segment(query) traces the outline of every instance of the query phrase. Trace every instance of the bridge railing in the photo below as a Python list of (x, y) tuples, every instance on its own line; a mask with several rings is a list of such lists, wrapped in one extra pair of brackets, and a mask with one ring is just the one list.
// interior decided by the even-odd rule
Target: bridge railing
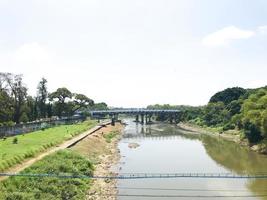
[(146, 113), (150, 113), (154, 114), (159, 113), (178, 113), (182, 111), (178, 110), (172, 110), (156, 109), (112, 109), (108, 110), (94, 110), (89, 112), (93, 115), (96, 114), (136, 114), (141, 113), (139, 114)]
[(19, 124), (12, 126), (4, 126), (0, 127), (0, 138), (18, 135), (27, 133), (39, 130), (46, 128), (53, 127), (58, 125), (71, 124), (79, 122), (85, 120), (85, 118), (81, 116), (76, 116), (78, 117), (66, 117), (59, 119), (51, 119), (34, 122), (25, 123), (23, 124)]

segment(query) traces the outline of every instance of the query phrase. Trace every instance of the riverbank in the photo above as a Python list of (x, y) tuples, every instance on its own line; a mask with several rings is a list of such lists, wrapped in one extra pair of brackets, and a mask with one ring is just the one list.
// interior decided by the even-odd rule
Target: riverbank
[[(21, 174), (24, 174), (26, 176), (13, 176), (5, 180), (0, 182), (0, 200), (21, 200), (58, 199), (85, 199), (87, 190), (91, 187), (92, 180), (84, 178), (82, 179), (75, 179), (61, 178), (56, 175), (61, 175), (92, 176), (93, 172), (93, 165), (91, 161), (80, 155), (68, 149), (63, 149), (65, 150), (60, 150), (49, 155), (22, 171)], [(54, 176), (34, 177), (30, 177), (26, 175), (30, 175), (32, 174), (37, 175), (50, 174)]]
[[(81, 123), (70, 125), (64, 125), (56, 127), (30, 133), (24, 135), (14, 136), (0, 141), (0, 172), (10, 172), (17, 173), (21, 171), (35, 163), (36, 161), (40, 160), (46, 156), (51, 154), (59, 150), (64, 149), (102, 127), (102, 125), (100, 124), (96, 126), (97, 122), (95, 121), (86, 121)], [(0, 181), (7, 178), (5, 177), (0, 177)], [(17, 137), (17, 143), (12, 142)]]
[[(123, 125), (117, 122), (114, 127), (109, 124), (97, 126), (82, 134), (65, 144), (53, 149), (54, 152), (37, 161), (22, 171), (20, 173), (29, 174), (47, 174), (51, 173), (56, 174), (70, 175), (105, 176), (116, 175), (111, 172), (111, 167), (117, 163), (120, 157), (119, 151), (117, 145), (120, 138)], [(6, 180), (2, 180), (0, 183), (0, 199), (7, 199), (7, 197), (13, 197), (10, 199), (20, 199), (24, 200), (29, 199), (95, 199), (116, 199), (117, 190), (116, 189), (116, 181), (107, 179), (65, 179), (53, 177), (35, 178), (26, 177), (5, 177)], [(110, 196), (104, 196), (104, 194), (108, 194)]]
[(182, 122), (181, 121), (178, 125), (178, 127), (182, 130), (191, 132), (193, 134), (206, 134), (212, 136), (219, 137), (227, 140), (232, 141), (242, 146), (248, 147), (251, 150), (261, 154), (267, 154), (267, 147), (265, 143), (267, 141), (263, 141), (257, 144), (249, 144), (249, 143), (246, 139), (242, 139), (241, 136), (241, 131), (234, 130), (230, 130), (222, 132), (215, 131), (210, 129), (198, 126), (194, 124)]
[[(94, 172), (94, 176), (106, 176), (117, 175), (112, 172), (112, 167), (119, 161), (120, 157), (120, 153), (118, 147), (118, 143), (120, 139), (122, 131), (124, 126), (120, 123), (116, 123), (115, 126), (108, 125), (90, 135), (79, 142), (70, 149), (86, 157), (93, 163), (95, 167)], [(87, 191), (86, 200), (99, 200), (103, 199), (112, 200), (116, 199), (117, 190), (116, 189), (116, 180), (102, 179), (94, 179), (88, 192)]]

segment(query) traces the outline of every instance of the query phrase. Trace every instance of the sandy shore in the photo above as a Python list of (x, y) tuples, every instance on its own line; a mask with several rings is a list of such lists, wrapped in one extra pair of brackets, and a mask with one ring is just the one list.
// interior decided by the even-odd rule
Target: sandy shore
[(213, 132), (209, 131), (204, 128), (200, 127), (196, 125), (185, 123), (182, 122), (177, 125), (180, 129), (185, 131), (186, 132), (188, 131), (193, 134), (206, 134), (215, 137), (219, 137), (227, 140), (232, 141), (242, 146), (247, 147), (251, 150), (261, 154), (267, 154), (267, 149), (265, 145), (259, 144), (250, 145), (247, 140), (242, 140), (240, 137), (240, 132), (233, 130), (226, 131), (221, 133), (217, 132)]
[(206, 130), (205, 129), (195, 125), (181, 122), (178, 125), (179, 128), (185, 131), (188, 131), (193, 134), (206, 134), (212, 136), (220, 137), (226, 139), (230, 141), (233, 141), (237, 143), (241, 143), (240, 137), (239, 134), (237, 134), (233, 132), (232, 133), (228, 132), (223, 132), (221, 133), (217, 132), (213, 132)]
[[(86, 156), (95, 163), (95, 167), (94, 176), (107, 176), (116, 175), (111, 171), (112, 166), (116, 165), (120, 158), (120, 153), (118, 147), (118, 143), (120, 139), (123, 127), (120, 123), (116, 123), (115, 126), (108, 125), (105, 127), (97, 131), (85, 138), (81, 141), (71, 148), (75, 151)], [(112, 200), (116, 199), (117, 190), (116, 187), (116, 180), (104, 179), (96, 179), (92, 181), (92, 185), (89, 190), (86, 199), (89, 200), (102, 200), (100, 199)], [(112, 142), (107, 142), (105, 135), (112, 133), (110, 132), (117, 133), (115, 137), (110, 141)]]

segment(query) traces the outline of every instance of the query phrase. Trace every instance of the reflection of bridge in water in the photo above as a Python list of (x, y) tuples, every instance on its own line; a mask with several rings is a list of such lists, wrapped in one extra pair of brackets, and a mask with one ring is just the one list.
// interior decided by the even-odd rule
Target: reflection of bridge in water
[[(129, 115), (135, 115), (136, 121), (137, 122), (139, 122), (139, 120), (142, 124), (147, 123), (145, 124), (151, 123), (151, 120), (152, 116), (163, 116), (168, 119), (172, 124), (173, 120), (177, 122), (179, 118), (179, 114), (182, 112), (179, 110), (174, 110), (154, 109), (111, 109), (109, 110), (100, 110), (90, 111), (92, 117), (95, 118), (99, 118), (107, 116), (110, 116), (112, 120), (112, 124), (113, 123), (118, 119), (118, 115), (120, 114)], [(140, 121), (139, 119), (140, 116)]]
[(178, 137), (182, 137), (179, 135), (163, 135), (165, 136), (160, 135), (156, 135), (142, 134), (143, 135), (139, 134), (137, 135), (131, 134), (124, 134), (123, 137), (123, 139), (127, 140), (128, 139), (135, 139), (150, 140), (169, 140), (174, 139)]

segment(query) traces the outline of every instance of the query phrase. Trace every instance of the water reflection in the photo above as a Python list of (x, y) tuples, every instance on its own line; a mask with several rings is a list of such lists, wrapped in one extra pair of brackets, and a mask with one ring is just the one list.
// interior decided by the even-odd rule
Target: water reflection
[[(122, 155), (119, 173), (165, 173), (188, 172), (233, 172), (239, 174), (244, 173), (266, 172), (267, 160), (266, 156), (259, 155), (244, 148), (239, 147), (237, 144), (218, 138), (205, 135), (200, 135), (180, 129), (176, 125), (158, 124), (147, 125), (135, 124), (128, 120), (124, 131), (123, 138), (119, 145)], [(226, 179), (174, 179), (170, 180), (162, 179), (156, 179), (152, 180), (118, 180), (119, 194), (145, 194), (164, 195), (168, 194), (175, 195), (252, 195), (258, 195), (267, 194), (267, 180), (248, 180), (244, 179), (240, 180)], [(133, 142), (140, 144), (140, 147), (133, 149), (128, 148), (128, 144)], [(136, 199), (136, 197), (117, 197), (123, 200)], [(237, 199), (260, 199), (253, 197), (234, 198)], [(165, 198), (152, 198), (144, 197), (138, 199), (167, 199)], [(148, 188), (162, 188), (165, 190), (148, 190)], [(175, 199), (189, 199), (180, 197)], [(190, 190), (179, 190), (182, 188)], [(208, 198), (212, 200), (218, 198)], [(206, 198), (197, 198), (201, 200)], [(171, 188), (176, 190), (168, 190)]]
[[(201, 139), (208, 155), (219, 164), (224, 167), (239, 174), (245, 173), (249, 174), (262, 173), (267, 173), (267, 158), (265, 155), (261, 155), (251, 151), (248, 149), (243, 147), (243, 148), (232, 142), (223, 140), (223, 139), (202, 135)], [(264, 189), (266, 195), (267, 189), (267, 180), (262, 180), (258, 179), (256, 180), (252, 180), (247, 183), (247, 187), (256, 194), (258, 195), (262, 194)], [(267, 197), (263, 198), (267, 200)]]

